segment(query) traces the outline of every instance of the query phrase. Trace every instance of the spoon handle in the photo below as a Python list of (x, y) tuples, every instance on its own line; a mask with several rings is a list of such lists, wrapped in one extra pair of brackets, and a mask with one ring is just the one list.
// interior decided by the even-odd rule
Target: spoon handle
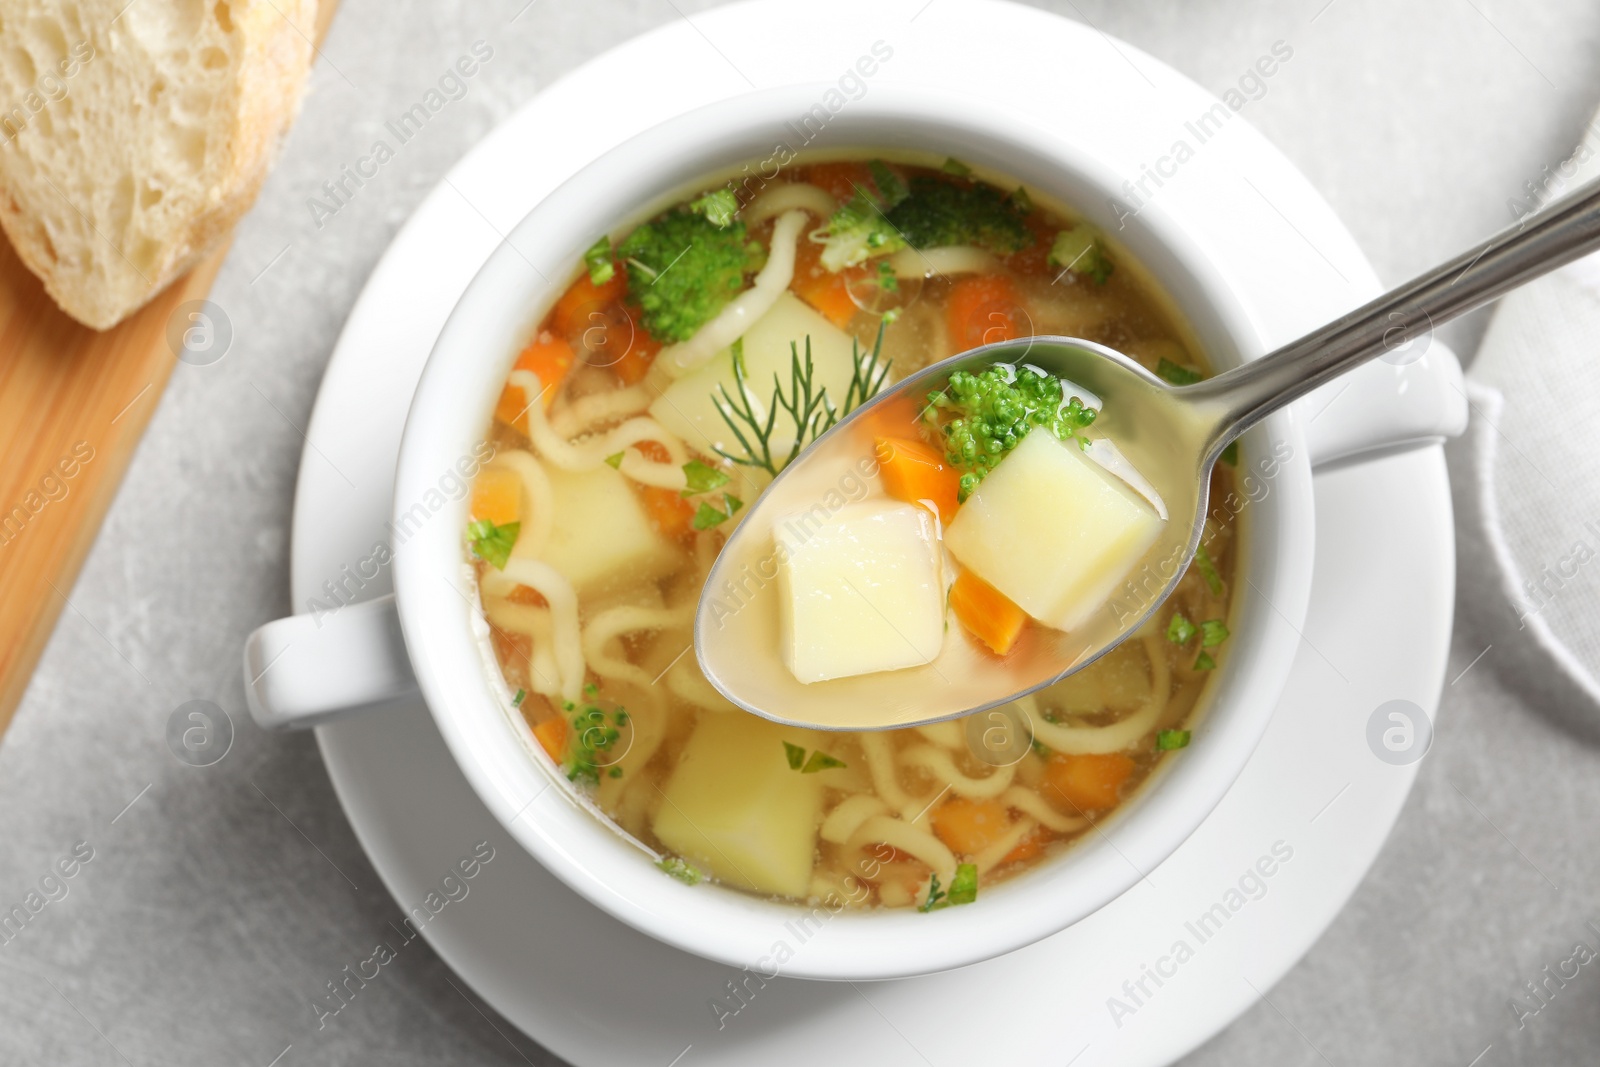
[(1214, 378), (1183, 388), (1182, 393), (1212, 410), (1214, 421), (1212, 446), (1219, 449), (1268, 414), (1371, 359), (1392, 352), (1403, 363), (1405, 346), (1426, 341), (1432, 329), (1488, 302), (1521, 285), (1600, 248), (1600, 182), (1590, 182), (1554, 206), (1499, 233), (1474, 248), (1392, 290), (1292, 343)]

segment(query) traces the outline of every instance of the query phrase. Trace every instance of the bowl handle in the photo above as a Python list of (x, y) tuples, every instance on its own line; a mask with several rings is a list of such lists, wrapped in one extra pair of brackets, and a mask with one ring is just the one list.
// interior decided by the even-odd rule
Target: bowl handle
[(346, 606), (327, 613), (297, 615), (272, 621), (253, 631), (244, 647), (244, 679), (248, 707), (255, 722), (265, 730), (303, 729), (350, 715), (390, 708), (419, 699), (419, 693), (401, 631), (393, 594)]
[(1461, 434), (1467, 426), (1468, 406), (1461, 367), (1453, 351), (1430, 335), (1411, 343), (1426, 348), (1418, 355), (1399, 349), (1394, 355), (1404, 363), (1390, 363), (1386, 357), (1367, 364), (1305, 396), (1294, 407), (1304, 426), (1311, 466), (1322, 468), (1432, 445)]

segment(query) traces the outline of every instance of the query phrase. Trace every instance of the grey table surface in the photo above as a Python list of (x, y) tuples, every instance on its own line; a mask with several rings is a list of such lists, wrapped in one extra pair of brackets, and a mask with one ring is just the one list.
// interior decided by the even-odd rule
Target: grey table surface
[[(396, 913), (340, 810), (311, 736), (265, 736), (247, 722), (237, 652), (251, 628), (287, 611), (287, 532), (303, 427), (336, 335), (376, 260), (416, 204), (468, 147), (544, 85), (625, 38), (707, 6), (678, 0), (346, 0), (313, 72), (311, 99), (255, 209), (245, 221), (213, 294), (234, 320), (235, 350), (213, 368), (178, 367), (0, 751), (0, 902), (20, 902), (80, 840), (94, 855), (0, 954), (0, 1064), (270, 1064), (309, 1064), (560, 1063), (480, 1002), (423, 946), (336, 1027), (318, 1034), (306, 995)], [(1487, 645), (1485, 620), (1506, 610), (1473, 584), (1482, 567), (1463, 528), (1462, 595), (1436, 742), (1377, 865), (1325, 936), (1276, 988), (1186, 1064), (1580, 1064), (1600, 1060), (1600, 976), (1588, 966), (1520, 1021), (1510, 1003), (1535, 1004), (1526, 990), (1600, 930), (1600, 851), (1583, 813), (1600, 805), (1600, 751), (1556, 724), (1565, 709)], [(1398, 281), (1509, 222), (1508, 202), (1570, 151), (1600, 98), (1600, 8), (1590, 0), (1048, 0), (1040, 5), (1130, 41), (1219, 93), (1280, 37), (1296, 54), (1247, 114), (1334, 204), (1387, 281)], [(368, 137), (480, 37), (497, 50), (447, 124), (433, 124), (319, 236), (304, 204)], [(176, 762), (163, 739), (173, 709), (196, 697), (230, 710), (239, 732), (226, 760), (202, 771)], [(1483, 322), (1460, 322), (1446, 335), (1469, 360)]]

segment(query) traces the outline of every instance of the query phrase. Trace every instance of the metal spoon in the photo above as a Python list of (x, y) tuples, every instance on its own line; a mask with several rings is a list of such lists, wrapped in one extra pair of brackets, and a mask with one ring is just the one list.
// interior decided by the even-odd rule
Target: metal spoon
[[(765, 491), (727, 542), (710, 573), (696, 615), (695, 648), (704, 675), (724, 696), (744, 709), (775, 721), (826, 729), (878, 729), (934, 722), (996, 707), (1081, 670), (1138, 630), (1171, 594), (1195, 555), (1207, 515), (1209, 471), (1227, 446), (1264, 417), (1357, 366), (1426, 335), (1431, 329), (1600, 247), (1600, 182), (1595, 182), (1555, 206), (1279, 350), (1195, 385), (1172, 386), (1120, 352), (1072, 338), (1038, 337), (988, 345), (948, 359), (907, 378), (853, 413), (803, 451)], [(1003, 661), (962, 650), (968, 643), (945, 639), (941, 656), (929, 665), (804, 685), (788, 671), (778, 653), (776, 569), (772, 541), (775, 518), (830, 513), (871, 475), (872, 422), (882, 422), (897, 403), (910, 411), (956, 370), (975, 372), (1000, 363), (1028, 363), (1097, 394), (1104, 406), (1092, 429), (1111, 440), (1160, 495), (1169, 515), (1158, 541), (1106, 608), (1071, 633), (1054, 631)]]

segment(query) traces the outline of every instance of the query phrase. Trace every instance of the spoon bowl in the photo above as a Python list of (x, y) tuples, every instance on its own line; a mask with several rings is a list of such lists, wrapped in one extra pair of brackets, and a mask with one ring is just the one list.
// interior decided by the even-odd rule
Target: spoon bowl
[[(987, 345), (937, 363), (895, 384), (824, 434), (774, 480), (729, 538), (707, 578), (694, 636), (702, 670), (715, 687), (742, 708), (776, 721), (824, 729), (886, 729), (953, 718), (1005, 704), (1084, 668), (1140, 629), (1180, 581), (1203, 533), (1211, 465), (1224, 446), (1219, 405), (1191, 399), (1128, 356), (1096, 343), (1074, 338), (1042, 336)], [(1004, 661), (980, 652), (969, 642), (946, 639), (934, 661), (923, 666), (807, 684), (799, 682), (777, 659), (779, 600), (776, 532), (781, 526), (801, 542), (824, 519), (865, 496), (878, 468), (875, 438), (903, 434), (907, 420), (957, 372), (977, 373), (1002, 364), (1064, 380), (1066, 398), (1076, 396), (1100, 412), (1092, 427), (1096, 441), (1114, 441), (1121, 458), (1148, 482), (1165, 514), (1157, 539), (1098, 612), (1069, 632), (1033, 626)]]
[[(1600, 188), (1592, 182), (1559, 203), (1275, 352), (1193, 385), (1169, 385), (1126, 356), (1100, 345), (1064, 337), (1037, 337), (989, 345), (949, 358), (905, 379), (856, 410), (806, 448), (772, 483), (732, 534), (708, 576), (695, 621), (695, 648), (703, 674), (722, 694), (742, 708), (775, 721), (824, 729), (884, 729), (937, 722), (999, 707), (1081, 670), (1138, 631), (1174, 589), (1196, 554), (1204, 530), (1211, 468), (1227, 446), (1262, 418), (1361, 364), (1391, 352), (1399, 355), (1437, 326), (1600, 247)], [(1067, 631), (1032, 625), (1002, 661), (963, 640), (946, 640), (924, 665), (806, 684), (797, 680), (780, 657), (779, 528), (790, 543), (800, 543), (849, 502), (866, 497), (878, 467), (874, 447), (878, 430), (901, 433), (956, 370), (979, 371), (1002, 364), (1036, 370), (1063, 380), (1065, 394), (1099, 410), (1089, 433), (1115, 446), (1119, 463), (1104, 465), (1137, 487), (1142, 480), (1163, 522), (1145, 555), (1111, 583), (1106, 601)]]

